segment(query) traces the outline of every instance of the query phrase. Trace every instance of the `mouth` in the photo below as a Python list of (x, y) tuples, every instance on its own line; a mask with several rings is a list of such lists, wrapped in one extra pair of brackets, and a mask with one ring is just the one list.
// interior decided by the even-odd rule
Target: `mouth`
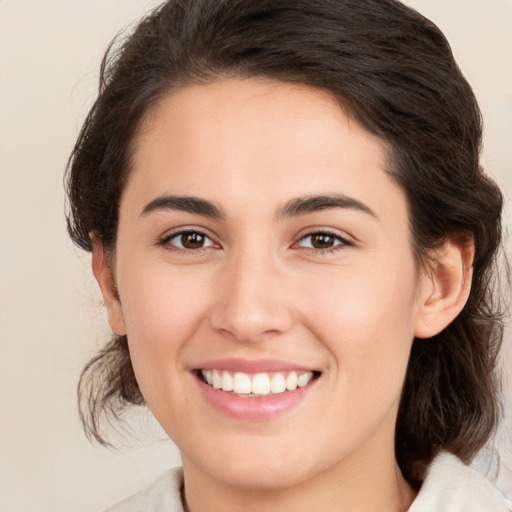
[(215, 390), (219, 390), (235, 396), (262, 398), (285, 393), (297, 390), (297, 388), (305, 388), (314, 380), (320, 377), (321, 372), (315, 371), (279, 371), (252, 373), (247, 373), (240, 371), (231, 371), (219, 369), (200, 369), (196, 371), (197, 377), (205, 384)]
[(216, 411), (227, 417), (253, 422), (265, 422), (279, 418), (287, 418), (287, 413), (317, 402), (311, 399), (318, 396), (317, 384), (323, 372), (297, 363), (278, 359), (269, 359), (249, 360), (241, 358), (224, 358), (202, 362), (192, 371), (202, 396)]

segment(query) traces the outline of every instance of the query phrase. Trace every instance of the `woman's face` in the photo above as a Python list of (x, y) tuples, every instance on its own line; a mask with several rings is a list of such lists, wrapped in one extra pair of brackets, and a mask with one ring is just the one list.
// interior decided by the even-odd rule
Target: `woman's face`
[(416, 270), (410, 241), (406, 196), (384, 171), (386, 157), (383, 142), (367, 132), (325, 92), (303, 86), (257, 79), (229, 80), (183, 88), (160, 101), (149, 113), (137, 137), (132, 170), (121, 200), (114, 272), (121, 306), (110, 308), (110, 324), (118, 334), (127, 333), (135, 373), (142, 392), (151, 410), (181, 451), (186, 471), (195, 471), (230, 485), (261, 489), (289, 486), (347, 465), (378, 460), (379, 455), (393, 455), (394, 428), (405, 371), (422, 301), (422, 277)]

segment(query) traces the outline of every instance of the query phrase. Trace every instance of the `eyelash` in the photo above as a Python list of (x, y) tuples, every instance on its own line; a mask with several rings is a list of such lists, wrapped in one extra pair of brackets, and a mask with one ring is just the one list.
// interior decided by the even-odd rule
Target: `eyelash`
[(298, 242), (294, 243), (292, 247), (295, 247), (302, 242), (307, 239), (312, 237), (321, 235), (329, 237), (333, 239), (337, 244), (333, 246), (328, 248), (320, 249), (312, 247), (304, 247), (302, 248), (313, 254), (318, 255), (332, 254), (333, 253), (346, 248), (354, 246), (354, 243), (346, 238), (338, 234), (327, 229), (318, 229), (318, 230), (311, 232), (301, 236)]
[[(167, 250), (180, 253), (192, 254), (197, 255), (201, 254), (205, 251), (210, 247), (217, 245), (211, 239), (210, 237), (203, 232), (199, 230), (193, 229), (185, 229), (168, 234), (158, 241), (158, 245), (164, 246)], [(204, 238), (205, 240), (209, 240), (211, 244), (205, 247), (201, 247), (193, 249), (191, 248), (179, 247), (175, 245), (170, 243), (170, 241), (179, 237), (183, 237), (185, 235), (197, 235)]]
[[(200, 230), (192, 229), (184, 229), (167, 235), (158, 241), (157, 245), (164, 246), (167, 250), (175, 252), (199, 255), (210, 248), (216, 245), (209, 236)], [(337, 251), (355, 245), (351, 241), (329, 230), (324, 229), (320, 229), (301, 236), (299, 240), (292, 245), (292, 249), (300, 248), (299, 244), (309, 238), (321, 235), (334, 239), (335, 246), (322, 249), (311, 247), (301, 247), (305, 250), (316, 255), (331, 254)], [(211, 242), (210, 244), (205, 247), (191, 248), (179, 247), (169, 242), (174, 239), (185, 235), (198, 235)]]

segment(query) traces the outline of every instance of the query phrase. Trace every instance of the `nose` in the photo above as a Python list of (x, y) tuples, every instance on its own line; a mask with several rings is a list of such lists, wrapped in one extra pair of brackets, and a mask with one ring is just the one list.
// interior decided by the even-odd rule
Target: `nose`
[(283, 272), (278, 270), (277, 266), (271, 257), (240, 255), (227, 261), (219, 281), (219, 287), (215, 303), (210, 316), (213, 328), (225, 335), (245, 343), (259, 342), (287, 331), (293, 323), (293, 314), (290, 297), (287, 293)]

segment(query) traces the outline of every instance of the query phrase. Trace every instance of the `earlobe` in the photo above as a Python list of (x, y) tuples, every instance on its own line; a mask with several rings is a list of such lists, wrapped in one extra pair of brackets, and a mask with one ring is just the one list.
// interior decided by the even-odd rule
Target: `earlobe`
[(92, 269), (95, 277), (100, 287), (104, 303), (107, 310), (109, 324), (114, 333), (121, 336), (126, 334), (126, 329), (121, 305), (115, 283), (113, 272), (110, 265), (102, 242), (93, 234), (91, 234), (92, 250)]
[(467, 302), (470, 292), (472, 279), (474, 252), (474, 240), (471, 234), (458, 234), (451, 237), (435, 254), (429, 272), (425, 272), (422, 278), (419, 307), (414, 330), (415, 337), (422, 338), (429, 338), (439, 333), (457, 317)]

